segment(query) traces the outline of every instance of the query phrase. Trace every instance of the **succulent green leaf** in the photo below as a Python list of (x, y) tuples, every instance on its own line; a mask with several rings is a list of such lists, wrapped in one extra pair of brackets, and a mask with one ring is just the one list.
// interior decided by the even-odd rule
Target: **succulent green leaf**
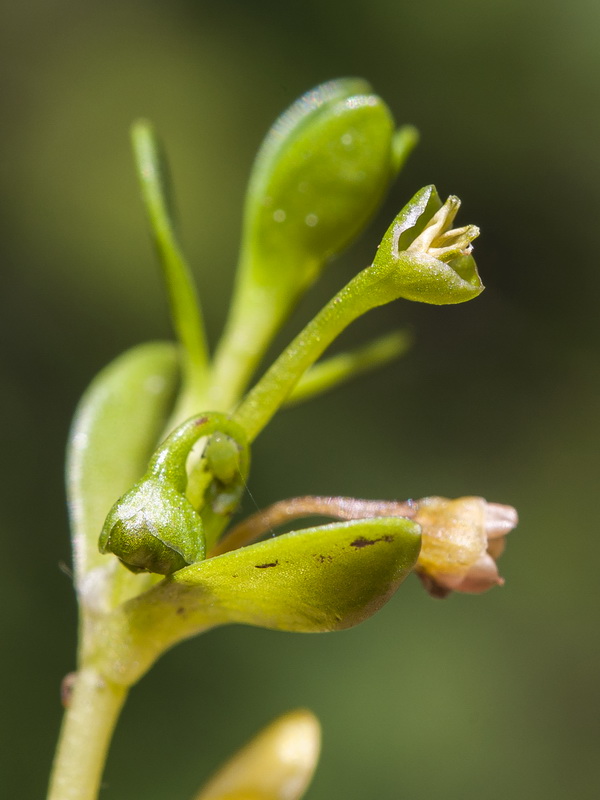
[(419, 132), (413, 125), (404, 125), (395, 132), (392, 141), (392, 163), (394, 172), (398, 173), (402, 168), (419, 141)]
[(302, 632), (324, 632), (348, 628), (370, 617), (388, 600), (415, 565), (420, 549), (420, 527), (412, 521), (399, 516), (330, 524), (289, 533), (188, 566), (170, 576), (144, 594), (134, 598), (113, 613), (104, 639), (116, 643), (108, 652), (99, 654), (101, 671), (119, 682), (134, 683), (164, 650), (181, 640), (214, 626), (229, 623), (241, 623), (278, 630)]
[(320, 110), (332, 102), (352, 96), (371, 93), (371, 86), (366, 80), (358, 78), (344, 78), (326, 82), (307, 92), (295, 101), (275, 122), (265, 138), (255, 159), (249, 189), (250, 193), (263, 191), (277, 165), (278, 159), (291, 140), (298, 136)]
[(360, 231), (378, 206), (394, 174), (392, 155), (393, 120), (386, 105), (375, 95), (364, 94), (332, 100), (321, 105), (296, 128), (277, 152), (277, 159), (270, 159), (271, 172), (260, 167), (258, 177), (251, 180), (246, 208), (245, 243), (252, 256), (250, 264), (252, 279), (261, 285), (275, 284), (295, 294), (311, 283), (324, 263), (348, 244)]
[(257, 156), (250, 180), (245, 206), (243, 237), (234, 299), (224, 335), (217, 350), (210, 394), (212, 407), (228, 411), (235, 407), (273, 336), (300, 296), (315, 280), (328, 260), (349, 244), (360, 232), (376, 210), (398, 170), (416, 143), (416, 131), (407, 127), (396, 133), (390, 111), (380, 98), (370, 93), (370, 87), (362, 81), (343, 80), (321, 85), (296, 102), (274, 125)]
[(89, 571), (107, 562), (98, 551), (98, 538), (107, 514), (116, 499), (143, 475), (172, 406), (179, 377), (177, 347), (168, 343), (153, 343), (139, 346), (123, 354), (103, 370), (94, 380), (84, 395), (77, 410), (70, 435), (67, 456), (67, 486), (74, 552), (76, 579), (79, 585)]

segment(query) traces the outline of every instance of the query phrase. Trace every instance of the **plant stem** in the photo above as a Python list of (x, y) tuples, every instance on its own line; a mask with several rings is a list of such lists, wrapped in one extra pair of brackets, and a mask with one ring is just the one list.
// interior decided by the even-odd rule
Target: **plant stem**
[(93, 800), (97, 797), (109, 742), (129, 688), (108, 681), (93, 668), (82, 668), (77, 674), (75, 686), (64, 718), (50, 782), (48, 800)]
[(359, 273), (322, 309), (284, 351), (247, 395), (231, 418), (245, 428), (249, 441), (253, 441), (284, 402), (302, 376), (350, 323), (371, 309), (396, 299), (400, 294), (395, 290), (393, 271), (372, 265)]
[(291, 302), (286, 302), (286, 298), (277, 296), (272, 287), (264, 287), (246, 278), (247, 268), (242, 264), (240, 271), (242, 276), (238, 282), (225, 330), (216, 351), (211, 372), (210, 397), (210, 408), (223, 411), (229, 411), (234, 407), (245, 390), (273, 337), (289, 312)]

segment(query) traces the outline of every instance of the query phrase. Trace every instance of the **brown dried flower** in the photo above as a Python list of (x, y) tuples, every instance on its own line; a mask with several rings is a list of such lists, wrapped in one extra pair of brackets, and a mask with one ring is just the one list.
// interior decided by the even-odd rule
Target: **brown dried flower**
[(440, 497), (428, 497), (415, 502), (417, 509), (414, 519), (422, 526), (422, 546), (416, 570), (425, 588), (433, 597), (444, 597), (452, 591), (467, 593), (482, 593), (497, 585), (503, 585), (504, 580), (500, 577), (496, 563), (505, 546), (505, 537), (518, 523), (517, 511), (510, 506), (487, 502), (481, 497), (465, 497), (452, 500)]

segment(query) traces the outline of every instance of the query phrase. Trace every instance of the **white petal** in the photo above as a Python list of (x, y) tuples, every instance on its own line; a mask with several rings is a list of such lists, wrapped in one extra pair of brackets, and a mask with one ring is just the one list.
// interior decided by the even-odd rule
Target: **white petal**
[(517, 511), (511, 506), (494, 503), (486, 503), (485, 510), (485, 529), (488, 539), (493, 539), (500, 536), (504, 536), (516, 527), (518, 523), (518, 518)]

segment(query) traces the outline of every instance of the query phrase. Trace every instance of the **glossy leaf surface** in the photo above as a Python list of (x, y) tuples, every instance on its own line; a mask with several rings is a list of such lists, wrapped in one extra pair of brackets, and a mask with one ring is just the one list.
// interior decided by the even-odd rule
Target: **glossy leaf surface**
[(100, 669), (114, 680), (133, 683), (165, 649), (179, 641), (216, 625), (238, 622), (276, 630), (303, 632), (326, 632), (352, 627), (374, 614), (392, 595), (414, 566), (420, 550), (420, 527), (412, 521), (399, 516), (330, 524), (293, 532), (218, 556), (180, 570), (141, 596), (135, 597), (115, 612), (108, 623), (115, 632), (106, 635), (116, 646), (100, 654)]

